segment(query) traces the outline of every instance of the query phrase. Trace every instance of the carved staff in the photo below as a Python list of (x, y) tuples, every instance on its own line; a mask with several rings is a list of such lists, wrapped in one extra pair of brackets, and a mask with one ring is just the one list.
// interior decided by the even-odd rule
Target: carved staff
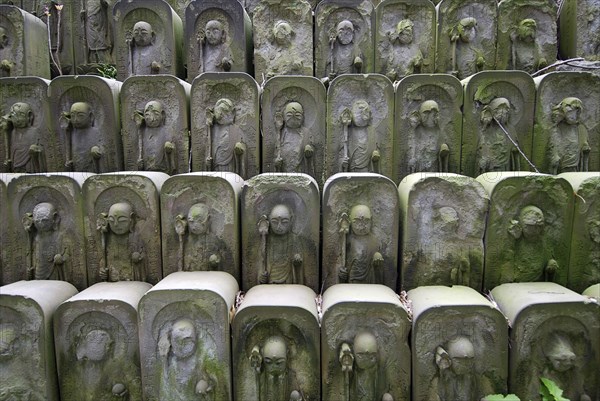
[(96, 228), (101, 234), (101, 243), (103, 255), (103, 266), (100, 267), (99, 275), (101, 280), (105, 281), (109, 281), (109, 274), (107, 256), (107, 238), (109, 228), (108, 227), (108, 213), (100, 213), (97, 219)]
[(125, 35), (125, 40), (127, 45), (129, 62), (130, 66), (129, 71), (130, 69), (130, 75), (134, 75), (134, 68), (133, 51), (132, 46), (133, 48), (133, 34), (131, 31), (127, 31)]
[(212, 127), (214, 123), (214, 114), (213, 109), (207, 107), (206, 112), (206, 119), (207, 141), (208, 143), (207, 148), (206, 169), (208, 171), (213, 171), (212, 158)]
[(197, 35), (198, 51), (199, 56), (198, 65), (198, 73), (200, 74), (204, 72), (203, 53), (203, 48), (205, 40), (205, 31), (202, 29), (200, 29)]
[(330, 38), (329, 36), (330, 42), (330, 75), (332, 75), (335, 73), (334, 64), (334, 49), (335, 41), (337, 37), (337, 33), (334, 31), (330, 33)]
[(340, 271), (346, 269), (346, 245), (347, 237), (349, 233), (350, 225), (350, 220), (349, 215), (345, 212), (343, 212), (340, 217), (339, 222), (339, 232), (341, 235), (341, 245), (340, 254), (341, 264)]
[(138, 140), (138, 153), (137, 168), (143, 171), (143, 150), (144, 146), (143, 135), (143, 131), (142, 127), (145, 121), (143, 111), (135, 110), (133, 118), (136, 124)]
[(259, 346), (255, 345), (251, 351), (250, 362), (251, 367), (254, 372), (256, 389), (257, 393), (257, 399), (260, 399), (261, 390), (260, 381), (260, 377), (262, 361), (262, 355), (261, 357)]
[(349, 109), (345, 108), (342, 113), (340, 118), (343, 126), (343, 148), (344, 162), (342, 168), (343, 172), (348, 172), (349, 157), (348, 140), (349, 140), (348, 136), (348, 132), (349, 126), (352, 120), (352, 115)]
[(69, 171), (74, 171), (72, 148), (72, 125), (70, 121), (70, 114), (67, 112), (62, 112), (59, 122), (60, 126), (64, 129), (65, 133), (66, 151), (66, 160), (65, 167), (67, 167)]
[(268, 269), (267, 257), (266, 253), (267, 243), (267, 238), (269, 227), (269, 223), (267, 215), (263, 215), (259, 218), (258, 225), (258, 230), (261, 237), (260, 256), (260, 261), (259, 265), (261, 270), (259, 276), (259, 278), (266, 274), (267, 278), (270, 274), (270, 272)]
[(33, 263), (34, 259), (33, 250), (34, 238), (35, 232), (34, 234), (35, 227), (33, 224), (33, 213), (26, 213), (22, 219), (22, 223), (25, 230), (27, 231), (28, 235), (29, 262), (27, 269), (27, 279), (34, 279), (34, 265)]
[(342, 367), (342, 371), (344, 374), (344, 397), (345, 401), (350, 401), (350, 375), (352, 372), (352, 370), (354, 359), (350, 346), (346, 343), (343, 343), (340, 350), (339, 361)]
[(175, 229), (178, 236), (179, 244), (178, 267), (178, 271), (184, 271), (184, 236), (186, 231), (187, 223), (187, 219), (182, 215), (180, 214), (175, 217)]
[(284, 127), (283, 118), (283, 113), (280, 111), (275, 113), (275, 122), (277, 133), (276, 157), (275, 162), (276, 172), (283, 172), (283, 161), (281, 155), (281, 149), (283, 141), (283, 125)]
[(83, 34), (84, 52), (84, 56), (85, 64), (89, 64), (89, 51), (87, 33), (87, 2), (86, 0), (82, 0), (82, 11), (81, 9), (80, 15), (82, 22), (83, 29), (82, 36)]
[(5, 163), (8, 172), (12, 172), (12, 163), (10, 151), (10, 137), (12, 129), (12, 123), (9, 115), (5, 115), (0, 118), (0, 133), (4, 133), (5, 155)]

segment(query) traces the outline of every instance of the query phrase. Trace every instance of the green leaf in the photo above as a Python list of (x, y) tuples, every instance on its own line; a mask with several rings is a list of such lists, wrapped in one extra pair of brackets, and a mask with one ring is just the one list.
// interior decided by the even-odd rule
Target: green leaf
[(570, 400), (562, 396), (563, 390), (557, 385), (552, 380), (544, 378), (539, 378), (542, 384), (540, 388), (540, 393), (543, 401), (570, 401)]
[(519, 397), (513, 394), (509, 394), (505, 396), (501, 394), (496, 394), (492, 395), (489, 395), (484, 397), (481, 401), (520, 401)]

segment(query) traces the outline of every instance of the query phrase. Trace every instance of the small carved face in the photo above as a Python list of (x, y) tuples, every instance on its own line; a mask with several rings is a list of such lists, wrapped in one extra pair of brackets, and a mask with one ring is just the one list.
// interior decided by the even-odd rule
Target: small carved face
[(288, 207), (284, 205), (276, 205), (272, 210), (269, 216), (269, 220), (271, 232), (276, 235), (285, 235), (291, 231), (293, 222), (292, 215)]
[(476, 37), (476, 31), (477, 23), (476, 19), (471, 17), (467, 17), (462, 19), (459, 23), (460, 26), (459, 30), (460, 36), (461, 41), (465, 43), (469, 43), (473, 41)]
[(353, 42), (354, 36), (354, 27), (352, 23), (348, 20), (342, 20), (337, 26), (336, 33), (337, 31), (337, 38), (339, 42), (343, 45), (347, 45)]
[(70, 111), (71, 118), (71, 122), (74, 128), (81, 129), (89, 128), (92, 124), (92, 113), (91, 108), (89, 104), (84, 102), (77, 102), (72, 105)]
[(565, 122), (570, 125), (578, 124), (579, 122), (582, 105), (580, 100), (576, 98), (567, 98), (562, 101), (562, 110), (564, 114), (565, 118)]
[(402, 20), (397, 24), (396, 30), (398, 35), (398, 39), (401, 44), (409, 44), (413, 41), (414, 37), (413, 32), (413, 28), (414, 24), (409, 20)]
[(571, 369), (575, 366), (576, 356), (571, 352), (567, 353), (563, 353), (555, 355), (549, 356), (549, 360), (554, 370), (558, 372), (565, 372)]
[(350, 215), (351, 228), (354, 235), (361, 236), (368, 235), (371, 230), (371, 214), (370, 210), (367, 206), (363, 205), (357, 205), (352, 208)]
[(34, 207), (33, 212), (33, 221), (36, 228), (39, 232), (48, 232), (54, 230), (54, 224), (57, 217), (57, 213), (55, 207), (50, 203), (39, 203)]
[(520, 215), (520, 219), (522, 227), (523, 236), (528, 239), (534, 239), (538, 238), (542, 235), (544, 227), (544, 216), (542, 211), (538, 208), (534, 206), (527, 206), (521, 211)]
[(232, 101), (224, 98), (217, 101), (214, 110), (214, 115), (216, 123), (220, 125), (228, 125), (233, 123), (235, 118), (235, 109)]
[(421, 123), (424, 127), (428, 128), (432, 128), (438, 125), (439, 109), (438, 103), (432, 100), (427, 100), (421, 104), (420, 109), (419, 107), (419, 112)]
[(117, 235), (123, 235), (129, 233), (132, 226), (132, 217), (133, 213), (132, 209), (130, 205), (126, 203), (118, 203), (112, 205), (109, 210), (108, 218), (109, 226), (112, 232)]
[(98, 361), (104, 360), (107, 355), (112, 342), (110, 334), (103, 330), (97, 329), (91, 331), (85, 335), (81, 341), (77, 346), (76, 353), (76, 357), (79, 361), (83, 360)]
[(216, 20), (210, 20), (206, 25), (205, 31), (206, 37), (208, 44), (213, 46), (217, 45), (221, 43), (223, 38), (224, 30), (222, 23)]
[(534, 19), (524, 19), (519, 23), (518, 30), (518, 35), (519, 39), (527, 42), (531, 42), (535, 40), (536, 34), (537, 25)]
[(360, 127), (365, 127), (369, 125), (371, 121), (371, 111), (369, 106), (367, 102), (363, 100), (359, 100), (354, 103), (352, 109), (353, 121), (355, 126)]
[(171, 343), (173, 354), (179, 358), (185, 358), (190, 356), (195, 352), (196, 346), (196, 338), (195, 329), (191, 321), (184, 319), (174, 323), (171, 335)]
[(287, 104), (284, 110), (284, 119), (286, 127), (293, 128), (299, 128), (302, 126), (304, 117), (303, 109), (300, 103), (295, 102), (291, 102)]
[(6, 29), (2, 27), (0, 27), (0, 49), (2, 49), (8, 46), (9, 38), (7, 34)]
[(354, 347), (355, 359), (357, 366), (361, 369), (369, 369), (377, 365), (377, 342), (374, 335), (368, 332), (362, 332), (357, 335), (354, 340)]
[(266, 342), (263, 349), (263, 360), (266, 374), (272, 376), (279, 376), (285, 373), (287, 369), (287, 347), (284, 340), (279, 337), (271, 337)]
[(475, 373), (473, 371), (475, 351), (473, 344), (467, 337), (458, 337), (448, 342), (448, 354), (452, 360), (451, 367), (455, 374), (460, 375), (471, 373)]
[(31, 122), (33, 115), (31, 108), (27, 103), (18, 102), (18, 103), (13, 104), (10, 110), (10, 119), (12, 123), (15, 128), (26, 128), (31, 126)]
[(143, 47), (151, 45), (154, 37), (154, 33), (150, 24), (144, 21), (139, 21), (134, 25), (133, 30), (133, 38), (136, 46), (140, 46)]
[(456, 232), (459, 224), (459, 218), (458, 214), (454, 208), (445, 206), (447, 207), (441, 207), (438, 211), (438, 215), (440, 230), (444, 233), (449, 233)]
[(274, 39), (278, 45), (286, 45), (291, 43), (291, 38), (293, 30), (289, 23), (284, 21), (280, 21), (274, 26), (273, 31)]
[(146, 104), (144, 111), (144, 119), (147, 127), (156, 128), (162, 125), (164, 121), (164, 112), (163, 107), (161, 103), (157, 101), (151, 101)]
[(209, 217), (210, 219), (209, 211), (207, 206), (203, 204), (194, 204), (190, 209), (188, 213), (187, 220), (189, 229), (192, 234), (197, 235), (202, 235), (207, 233), (209, 228)]

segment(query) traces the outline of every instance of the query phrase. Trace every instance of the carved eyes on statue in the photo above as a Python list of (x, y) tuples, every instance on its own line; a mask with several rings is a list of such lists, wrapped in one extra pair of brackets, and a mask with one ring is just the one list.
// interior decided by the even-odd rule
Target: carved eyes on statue
[(286, 218), (271, 218), (270, 220), (270, 224), (275, 227), (282, 226), (286, 226), (290, 223), (290, 219)]
[(275, 368), (282, 368), (285, 366), (286, 360), (285, 358), (277, 358), (265, 357), (264, 359), (264, 363), (271, 366)]

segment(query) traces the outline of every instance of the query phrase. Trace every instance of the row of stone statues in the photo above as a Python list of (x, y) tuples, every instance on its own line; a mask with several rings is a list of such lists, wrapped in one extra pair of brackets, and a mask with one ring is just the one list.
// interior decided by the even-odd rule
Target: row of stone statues
[[(600, 386), (596, 372), (600, 364), (597, 338), (600, 312), (598, 285), (587, 289), (584, 296), (553, 283), (504, 284), (492, 290), (493, 302), (468, 287), (420, 287), (399, 296), (387, 287), (375, 285), (335, 285), (319, 297), (305, 286), (257, 286), (241, 297), (234, 277), (222, 272), (173, 273), (153, 287), (139, 282), (97, 284), (78, 294), (73, 286), (59, 281), (22, 281), (0, 288), (0, 332), (3, 342), (0, 370), (6, 382), (1, 391), (3, 399), (60, 400), (88, 400), (181, 400), (332, 401), (485, 400), (488, 395), (511, 392), (525, 399), (540, 400), (541, 378), (552, 380), (569, 400), (590, 401), (600, 397)], [(51, 340), (47, 347), (32, 346), (40, 340)], [(542, 296), (532, 298), (531, 291)]]
[[(261, 91), (255, 80), (243, 73), (203, 74), (190, 85), (172, 76), (131, 77), (123, 83), (92, 76), (60, 77), (50, 82), (30, 77), (3, 79), (0, 125), (0, 159), (4, 171), (24, 173), (67, 171), (102, 173), (124, 170), (160, 171), (171, 175), (193, 171), (229, 171), (246, 179), (262, 172), (289, 172), (310, 174), (321, 184), (330, 176), (339, 172), (372, 172), (382, 174), (399, 183), (404, 176), (417, 172), (450, 172), (474, 176), (493, 171), (536, 170), (547, 173), (600, 171), (600, 119), (595, 111), (600, 104), (600, 79), (592, 74), (568, 72), (546, 74), (535, 89), (534, 79), (522, 72), (482, 72), (462, 82), (449, 75), (414, 75), (401, 80), (396, 88), (383, 75), (344, 75), (332, 81), (327, 92), (321, 82), (312, 77), (276, 77), (268, 81)], [(564, 95), (554, 89), (558, 86), (566, 88)]]
[(391, 180), (376, 174), (337, 174), (326, 183), (321, 200), (316, 182), (308, 175), (264, 174), (245, 181), (235, 174), (200, 173), (170, 177), (159, 173), (134, 172), (126, 174), (86, 175), (73, 173), (60, 175), (5, 175), (2, 182), (2, 247), (2, 283), (26, 279), (66, 280), (81, 289), (98, 282), (139, 281), (154, 283), (174, 271), (225, 271), (235, 276), (245, 290), (259, 284), (303, 284), (315, 290), (339, 283), (383, 284), (391, 288), (410, 289), (426, 285), (464, 285), (480, 290), (511, 282), (552, 281), (579, 291), (600, 280), (600, 210), (597, 199), (600, 177), (597, 173), (575, 173), (553, 176), (519, 173), (484, 174), (476, 179), (458, 175), (411, 174), (397, 187)]

